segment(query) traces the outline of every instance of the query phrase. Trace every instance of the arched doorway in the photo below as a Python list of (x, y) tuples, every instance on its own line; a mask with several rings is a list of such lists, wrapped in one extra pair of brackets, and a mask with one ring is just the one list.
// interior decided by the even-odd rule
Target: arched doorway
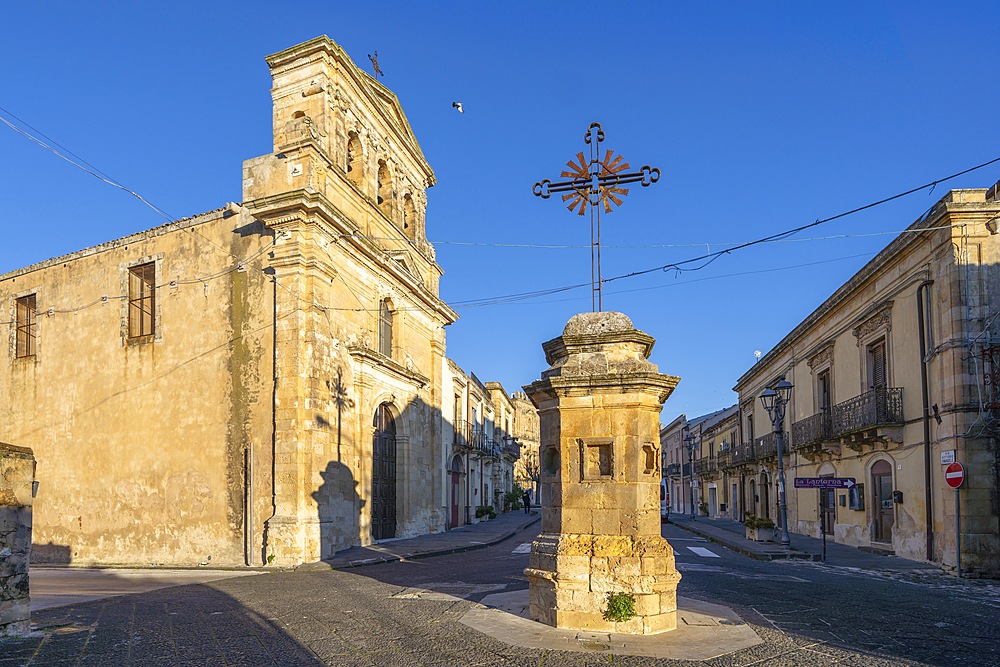
[(376, 410), (374, 421), (372, 480), (371, 530), (374, 541), (395, 537), (396, 517), (396, 429), (394, 420), (388, 405), (383, 403)]
[(874, 492), (874, 501), (872, 505), (873, 517), (873, 541), (881, 543), (891, 544), (894, 519), (892, 472), (892, 464), (885, 460), (880, 460), (871, 467), (872, 485)]
[(450, 524), (452, 528), (460, 527), (460, 512), (461, 490), (460, 477), (463, 467), (461, 456), (457, 455), (452, 460), (450, 469), (451, 503), (451, 519)]

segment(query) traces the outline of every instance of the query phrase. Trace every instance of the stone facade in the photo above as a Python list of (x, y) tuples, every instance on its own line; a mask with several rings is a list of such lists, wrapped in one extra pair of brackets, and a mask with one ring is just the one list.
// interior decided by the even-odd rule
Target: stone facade
[[(662, 538), (659, 508), (660, 458), (658, 433), (660, 408), (678, 382), (678, 378), (661, 374), (648, 359), (654, 341), (621, 313), (585, 313), (572, 317), (561, 336), (543, 345), (550, 368), (524, 390), (539, 409), (541, 429), (542, 532), (532, 546), (528, 570), (531, 618), (556, 627), (644, 634), (676, 629), (676, 589), (679, 577), (670, 545)], [(605, 615), (609, 594), (630, 594), (635, 600), (635, 616), (628, 620), (609, 620)]]
[[(1000, 351), (1000, 241), (995, 232), (1000, 207), (995, 188), (951, 191), (824, 302), (739, 379), (735, 387), (740, 397), (740, 441), (723, 467), (731, 478), (740, 480), (740, 502), (746, 511), (779, 521), (776, 438), (767, 413), (757, 400), (762, 390), (783, 378), (795, 385), (785, 420), (785, 468), (790, 532), (819, 536), (824, 524), (830, 540), (956, 568), (955, 492), (945, 484), (944, 470), (952, 455), (967, 471), (961, 502), (962, 566), (966, 572), (1000, 575), (1000, 468), (997, 461), (997, 393), (987, 357)], [(821, 491), (793, 488), (794, 477), (851, 477), (858, 483), (854, 490)]]
[(517, 391), (510, 396), (515, 412), (515, 428), (514, 433), (519, 446), (519, 456), (514, 469), (515, 482), (523, 489), (530, 489), (533, 504), (541, 504), (543, 500), (540, 495), (539, 438), (539, 418), (537, 410), (528, 397), (523, 391)]
[(0, 637), (27, 634), (30, 630), (29, 562), (32, 539), (32, 497), (35, 467), (35, 461), (30, 449), (0, 443)]
[(243, 202), (0, 276), (0, 319), (9, 325), (9, 345), (0, 346), (0, 438), (34, 448), (41, 490), (35, 504), (36, 558), (49, 562), (193, 565), (211, 559), (212, 565), (289, 565), (318, 560), (351, 545), (446, 530), (448, 515), (442, 407), (445, 329), (457, 316), (437, 295), (441, 269), (426, 238), (426, 189), (436, 182), (394, 94), (356, 66), (334, 41), (321, 37), (267, 57), (272, 77), (274, 152), (243, 164)]

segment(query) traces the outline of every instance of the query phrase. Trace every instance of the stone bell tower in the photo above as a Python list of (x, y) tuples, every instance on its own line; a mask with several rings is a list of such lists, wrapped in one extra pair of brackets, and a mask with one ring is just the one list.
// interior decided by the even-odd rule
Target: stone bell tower
[[(531, 618), (551, 626), (635, 634), (649, 634), (676, 629), (676, 588), (681, 576), (676, 570), (672, 548), (662, 537), (659, 508), (661, 465), (659, 442), (659, 413), (680, 378), (661, 374), (648, 359), (655, 339), (636, 329), (626, 315), (614, 312), (581, 313), (570, 319), (561, 336), (542, 344), (549, 367), (538, 381), (523, 387), (540, 412), (542, 532), (532, 546), (528, 570)], [(635, 616), (624, 623), (605, 619), (608, 594), (629, 593), (635, 599)]]

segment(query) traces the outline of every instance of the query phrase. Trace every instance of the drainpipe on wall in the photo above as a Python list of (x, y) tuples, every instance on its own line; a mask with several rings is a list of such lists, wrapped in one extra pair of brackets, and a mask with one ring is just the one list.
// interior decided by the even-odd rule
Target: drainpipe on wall
[(921, 375), (921, 392), (924, 452), (925, 482), (926, 549), (927, 561), (933, 561), (933, 528), (931, 474), (932, 470), (930, 434), (930, 402), (928, 390), (927, 358), (925, 323), (925, 308), (927, 289), (934, 282), (930, 280), (924, 280), (918, 287), (916, 292), (918, 321), (920, 363)]

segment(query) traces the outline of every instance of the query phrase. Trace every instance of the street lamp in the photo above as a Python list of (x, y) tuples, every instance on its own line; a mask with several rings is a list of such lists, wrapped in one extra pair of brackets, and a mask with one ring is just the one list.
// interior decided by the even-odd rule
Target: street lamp
[(693, 458), (694, 447), (696, 438), (693, 434), (690, 433), (683, 438), (688, 449), (689, 457), (690, 492), (690, 510), (691, 518), (695, 520), (695, 492)]
[(779, 511), (781, 519), (782, 531), (780, 543), (783, 548), (788, 548), (790, 544), (788, 529), (783, 460), (783, 426), (786, 407), (789, 402), (793, 385), (789, 382), (783, 379), (772, 388), (765, 389), (760, 396), (760, 401), (768, 413), (774, 429), (777, 433), (777, 449), (779, 480)]

